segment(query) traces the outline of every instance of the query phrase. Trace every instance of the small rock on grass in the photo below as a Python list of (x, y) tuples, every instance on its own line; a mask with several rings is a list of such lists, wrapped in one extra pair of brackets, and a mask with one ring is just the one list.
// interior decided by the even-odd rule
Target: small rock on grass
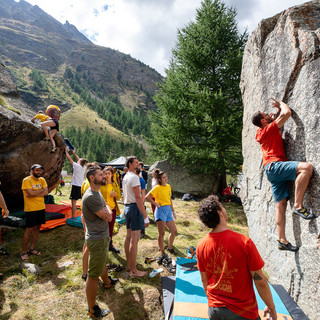
[(22, 262), (21, 267), (22, 269), (26, 269), (29, 272), (33, 274), (40, 274), (42, 271), (42, 269), (38, 266), (34, 264), (26, 262)]

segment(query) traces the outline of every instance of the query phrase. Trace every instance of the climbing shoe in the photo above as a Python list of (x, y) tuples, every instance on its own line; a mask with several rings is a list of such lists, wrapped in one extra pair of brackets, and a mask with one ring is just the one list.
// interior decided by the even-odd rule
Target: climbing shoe
[(281, 243), (279, 240), (278, 242), (278, 249), (282, 251), (289, 251), (296, 252), (300, 249), (299, 248), (298, 246), (292, 246), (291, 243), (288, 242), (287, 244)]
[(175, 250), (173, 249), (175, 248), (169, 249), (169, 247), (167, 247), (166, 250), (170, 253), (174, 255), (177, 255)]
[(89, 316), (90, 314), (90, 317), (94, 319), (95, 318), (102, 318), (108, 315), (109, 313), (110, 315), (110, 311), (106, 309), (101, 309), (97, 304), (93, 307), (94, 311), (95, 312), (91, 313), (89, 309), (88, 314)]
[(293, 207), (293, 213), (298, 215), (304, 219), (309, 220), (315, 219), (317, 217), (312, 213), (311, 213), (305, 208), (297, 209)]

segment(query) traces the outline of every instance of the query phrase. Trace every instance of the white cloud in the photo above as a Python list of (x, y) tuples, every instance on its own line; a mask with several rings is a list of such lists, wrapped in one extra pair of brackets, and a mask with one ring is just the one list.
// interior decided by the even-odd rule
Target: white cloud
[[(67, 20), (74, 25), (92, 41), (96, 44), (118, 50), (142, 61), (164, 75), (164, 69), (168, 67), (172, 49), (177, 38), (177, 31), (194, 19), (196, 13), (196, 9), (200, 7), (201, 0), (83, 0), (26, 0), (31, 4), (36, 5), (62, 23)], [(303, 0), (225, 0), (226, 5), (237, 8), (239, 29), (243, 32), (247, 26), (249, 33), (255, 28), (260, 20), (274, 15), (291, 6), (303, 3)]]

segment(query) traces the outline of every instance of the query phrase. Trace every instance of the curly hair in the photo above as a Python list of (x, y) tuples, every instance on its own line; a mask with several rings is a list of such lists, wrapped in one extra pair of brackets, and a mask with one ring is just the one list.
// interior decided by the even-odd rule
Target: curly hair
[(200, 219), (203, 224), (208, 227), (213, 229), (217, 227), (217, 226), (220, 222), (220, 217), (217, 210), (221, 210), (221, 205), (217, 196), (215, 195), (211, 195), (206, 198), (202, 200), (200, 204), (197, 212)]

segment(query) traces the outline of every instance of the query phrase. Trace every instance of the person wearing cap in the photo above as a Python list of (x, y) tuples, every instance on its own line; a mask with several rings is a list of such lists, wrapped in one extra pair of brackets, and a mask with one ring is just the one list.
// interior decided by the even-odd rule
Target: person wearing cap
[(22, 261), (29, 261), (29, 255), (33, 255), (40, 256), (40, 251), (36, 250), (35, 246), (41, 226), (41, 224), (45, 224), (45, 203), (44, 198), (48, 193), (48, 188), (45, 179), (41, 176), (43, 172), (43, 167), (38, 164), (34, 164), (31, 168), (30, 176), (24, 178), (22, 184), (22, 188), (24, 200), (24, 210), (26, 218), (26, 228), (23, 239), (22, 248), (22, 252), (20, 255)]

